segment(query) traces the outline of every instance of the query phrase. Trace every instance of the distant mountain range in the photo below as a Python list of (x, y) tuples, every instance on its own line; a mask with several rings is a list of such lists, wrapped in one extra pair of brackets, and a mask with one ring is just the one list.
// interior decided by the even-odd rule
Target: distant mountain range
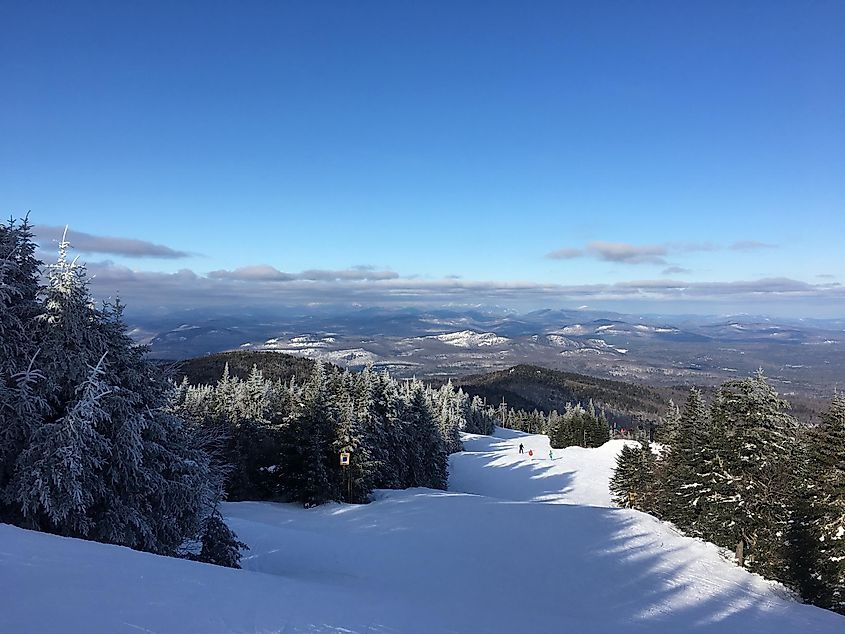
[(435, 378), (456, 377), (499, 370), (527, 363), (564, 371), (577, 372), (613, 379), (632, 380), (654, 386), (713, 385), (733, 376), (746, 376), (761, 366), (783, 395), (827, 399), (835, 388), (845, 388), (845, 320), (779, 320), (749, 315), (718, 317), (650, 315), (638, 316), (587, 310), (543, 310), (520, 314), (494, 310), (361, 309), (342, 311), (317, 310), (309, 314), (248, 314), (208, 316), (197, 313), (137, 320), (133, 333), (138, 340), (149, 344), (154, 358), (181, 359), (227, 350), (276, 351), (357, 368), (370, 364), (398, 375)]

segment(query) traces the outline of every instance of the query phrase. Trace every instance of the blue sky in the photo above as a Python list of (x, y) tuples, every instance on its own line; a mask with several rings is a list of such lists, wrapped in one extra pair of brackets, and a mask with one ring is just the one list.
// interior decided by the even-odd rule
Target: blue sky
[[(134, 293), (141, 285), (165, 304), (177, 271), (188, 271), (222, 301), (270, 293), (281, 302), (320, 299), (351, 288), (367, 303), (411, 296), (422, 287), (459, 288), (460, 301), (495, 301), (495, 288), (525, 287), (526, 295), (503, 294), (502, 303), (522, 306), (604, 304), (635, 309), (642, 293), (613, 294), (607, 288), (649, 281), (648, 300), (669, 312), (719, 309), (843, 315), (845, 203), (845, 3), (797, 2), (550, 2), (356, 2), (4, 3), (0, 8), (0, 196), (7, 214), (31, 213), (35, 224), (85, 232), (86, 257), (104, 292)], [(760, 280), (739, 294), (726, 284)], [(106, 237), (140, 241), (131, 249)], [(171, 249), (144, 252), (146, 242)], [(423, 300), (446, 301), (436, 292)]]

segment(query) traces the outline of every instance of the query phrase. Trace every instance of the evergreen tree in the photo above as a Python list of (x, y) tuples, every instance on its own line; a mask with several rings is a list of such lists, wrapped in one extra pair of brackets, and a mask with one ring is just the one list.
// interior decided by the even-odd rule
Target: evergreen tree
[(799, 565), (799, 582), (804, 599), (826, 608), (845, 613), (845, 396), (837, 394), (819, 426), (808, 433), (806, 478), (801, 492), (798, 521), (804, 523), (792, 532), (803, 537), (791, 545), (796, 551), (791, 559)]
[[(28, 366), (1, 381), (4, 387), (3, 464), (0, 492), (3, 520), (55, 533), (113, 543), (167, 555), (177, 555), (183, 543), (197, 537), (210, 511), (219, 502), (209, 456), (195, 444), (181, 421), (168, 411), (171, 388), (155, 367), (144, 358), (146, 349), (133, 345), (122, 319), (122, 307), (118, 304), (95, 308), (89, 294), (85, 268), (68, 259), (68, 242), (61, 241), (57, 263), (49, 267), (43, 301), (30, 305), (39, 272), (28, 245), (15, 249), (19, 260), (15, 270), (18, 287), (15, 297), (28, 297), (26, 307), (17, 306), (17, 315), (25, 315), (31, 353)], [(25, 223), (17, 241), (28, 241), (28, 229)], [(14, 312), (6, 302), (3, 313)]]
[(660, 420), (656, 432), (656, 440), (664, 445), (670, 451), (676, 445), (678, 436), (681, 431), (681, 413), (679, 408), (675, 405), (674, 401), (670, 399), (667, 410)]
[(405, 405), (401, 398), (397, 383), (385, 373), (377, 376), (374, 384), (372, 410), (379, 439), (375, 487), (380, 488), (403, 488), (409, 480), (410, 461), (409, 456), (412, 449), (410, 445), (412, 441), (409, 425), (404, 417)]
[(240, 561), (243, 550), (249, 550), (248, 546), (238, 540), (234, 532), (228, 527), (219, 511), (215, 509), (206, 522), (200, 538), (201, 549), (199, 555), (194, 555), (190, 558), (203, 562), (231, 568), (240, 568)]
[(414, 382), (410, 389), (409, 399), (403, 415), (408, 424), (410, 433), (408, 487), (425, 487), (446, 489), (448, 477), (448, 459), (445, 446), (438, 428), (436, 419), (421, 384)]
[(613, 501), (624, 508), (634, 508), (648, 512), (653, 511), (655, 504), (655, 457), (647, 441), (643, 441), (638, 448), (626, 443), (617, 458), (617, 464), (610, 482), (610, 489)]
[(37, 529), (86, 538), (91, 532), (93, 522), (88, 510), (104, 498), (106, 484), (99, 472), (110, 456), (110, 442), (96, 430), (108, 416), (101, 406), (101, 401), (110, 389), (102, 380), (104, 357), (90, 370), (89, 378), (80, 386), (80, 397), (63, 417), (54, 422), (39, 425), (19, 459), (17, 470), (7, 492), (7, 500), (19, 506), (26, 526)]
[(334, 467), (339, 480), (338, 487), (341, 492), (341, 500), (350, 503), (366, 503), (373, 486), (375, 464), (371, 455), (361, 423), (356, 413), (354, 401), (350, 400), (343, 408), (338, 419), (333, 446), (333, 452), (337, 457), (342, 453), (350, 453), (349, 465)]
[(42, 385), (46, 378), (36, 363), (38, 351), (33, 324), (40, 310), (37, 294), (40, 262), (34, 258), (35, 247), (29, 222), (25, 220), (19, 225), (13, 221), (0, 225), (0, 421), (0, 520), (13, 522), (20, 519), (19, 512), (4, 503), (4, 493), (13, 475), (16, 462), (44, 412), (46, 406)]
[(785, 535), (790, 524), (794, 489), (790, 470), (794, 462), (797, 425), (787, 412), (789, 405), (768, 385), (761, 371), (750, 379), (730, 381), (722, 385), (713, 407), (712, 419), (725, 436), (725, 445), (722, 449), (720, 469), (717, 473), (713, 508), (718, 537), (729, 537), (736, 548), (737, 561), (741, 565), (749, 564), (756, 571), (767, 575), (785, 567)]
[(285, 452), (285, 467), (281, 476), (289, 481), (287, 488), (293, 498), (301, 502), (307, 507), (316, 506), (328, 500), (337, 498), (337, 486), (330, 478), (330, 463), (333, 457), (331, 447), (337, 415), (337, 409), (329, 388), (329, 381), (322, 363), (318, 361), (303, 391), (301, 404), (296, 416), (289, 427)]
[(590, 416), (591, 428), (588, 433), (590, 447), (599, 447), (610, 440), (610, 434), (608, 422), (603, 413), (597, 415), (591, 412)]
[(700, 391), (691, 387), (682, 412), (676, 422), (669, 423), (671, 427), (664, 430), (665, 447), (662, 459), (663, 491), (660, 502), (662, 516), (690, 534), (703, 536), (703, 529), (699, 521), (712, 496), (714, 483), (710, 471), (715, 458), (713, 442), (717, 438)]

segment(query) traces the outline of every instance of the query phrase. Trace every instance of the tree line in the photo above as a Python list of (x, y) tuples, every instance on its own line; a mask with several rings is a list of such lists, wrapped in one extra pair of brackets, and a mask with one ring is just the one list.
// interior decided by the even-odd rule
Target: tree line
[(590, 400), (585, 408), (579, 403), (566, 403), (563, 413), (553, 410), (547, 414), (536, 409), (531, 411), (509, 409), (503, 402), (499, 414), (504, 427), (534, 434), (544, 434), (549, 437), (552, 448), (565, 448), (571, 446), (598, 447), (610, 440), (610, 428), (605, 413)]
[[(231, 499), (279, 499), (314, 506), (330, 500), (355, 503), (367, 502), (374, 488), (394, 489), (414, 487), (447, 488), (449, 454), (462, 450), (460, 432), (492, 434), (496, 412), (477, 397), (472, 398), (449, 383), (435, 389), (416, 380), (402, 381), (367, 368), (357, 374), (317, 362), (305, 380), (275, 381), (266, 379), (256, 366), (244, 380), (229, 374), (228, 365), (215, 385), (190, 385), (186, 377), (178, 387), (172, 410), (195, 426), (227, 439), (223, 456), (233, 469), (226, 488)], [(348, 464), (341, 465), (340, 454), (349, 454)]]
[(635, 415), (644, 418), (655, 418), (666, 407), (666, 400), (659, 391), (644, 385), (596, 377), (531, 365), (522, 364), (504, 370), (460, 378), (460, 384), (467, 392), (485, 397), (490, 403), (499, 403), (504, 397), (512, 406), (529, 411), (537, 409), (548, 413), (565, 402), (586, 404), (591, 401), (601, 408), (610, 422), (627, 426)]
[(798, 590), (804, 601), (845, 614), (845, 397), (836, 394), (821, 423), (812, 427), (799, 424), (789, 413), (789, 406), (758, 372), (754, 377), (724, 382), (708, 408), (699, 391), (692, 389), (682, 410), (673, 406), (661, 425), (657, 448), (643, 440), (639, 446), (627, 445), (620, 454), (610, 488), (616, 504), (644, 511), (671, 522), (688, 535), (702, 538), (734, 552), (738, 564)]

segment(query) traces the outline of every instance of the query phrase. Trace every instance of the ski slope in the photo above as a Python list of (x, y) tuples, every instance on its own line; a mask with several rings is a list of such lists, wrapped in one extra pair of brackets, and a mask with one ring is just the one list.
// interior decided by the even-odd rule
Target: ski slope
[[(731, 632), (773, 634), (845, 632), (845, 617), (790, 601), (783, 589), (724, 560), (715, 546), (681, 536), (667, 525), (639, 512), (610, 507), (607, 484), (621, 440), (597, 449), (567, 448), (548, 460), (548, 438), (498, 430), (495, 437), (466, 436), (465, 452), (451, 456), (450, 492), (421, 489), (377, 492), (377, 501), (363, 506), (332, 504), (307, 510), (292, 505), (244, 502), (225, 505), (226, 519), (251, 548), (240, 571), (154, 556), (123, 548), (52, 536), (0, 525), (0, 633), (220, 632), (259, 633), (333, 632), (338, 633), (506, 633)], [(516, 451), (520, 442), (536, 453), (533, 459)]]

